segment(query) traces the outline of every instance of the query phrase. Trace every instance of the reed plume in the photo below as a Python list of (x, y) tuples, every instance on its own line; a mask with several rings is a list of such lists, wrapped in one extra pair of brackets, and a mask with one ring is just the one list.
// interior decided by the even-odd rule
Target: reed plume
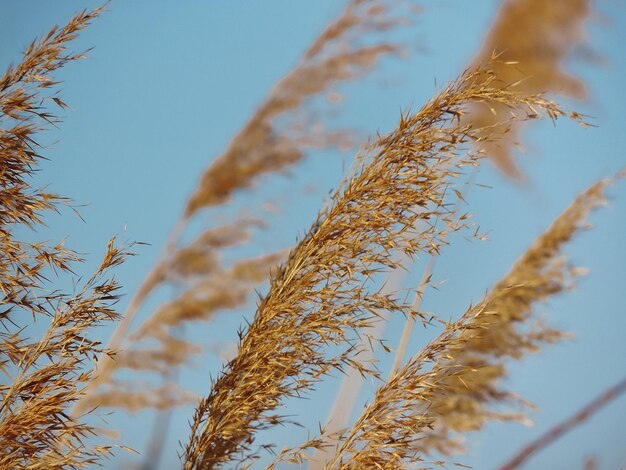
[(507, 275), (494, 286), (482, 302), (470, 308), (456, 321), (447, 325), (442, 333), (425, 347), (378, 389), (373, 399), (344, 438), (328, 468), (404, 468), (434, 454), (450, 455), (459, 448), (458, 436), (481, 428), (490, 420), (522, 419), (524, 415), (496, 410), (492, 405), (519, 400), (515, 395), (501, 387), (501, 380), (506, 374), (505, 362), (510, 359), (517, 359), (561, 338), (562, 332), (543, 325), (529, 326), (534, 304), (565, 291), (579, 272), (561, 258), (561, 249), (582, 226), (590, 211), (604, 201), (603, 190), (611, 180), (604, 180), (597, 183), (579, 196), (534, 243), (515, 264)]
[(407, 305), (371, 289), (371, 276), (399, 266), (392, 256), (400, 252), (408, 255), (438, 252), (450, 230), (458, 230), (462, 225), (449, 220), (446, 194), (448, 186), (460, 167), (474, 163), (476, 158), (466, 151), (466, 145), (482, 138), (476, 129), (458, 122), (466, 104), (477, 101), (525, 108), (528, 115), (535, 117), (541, 112), (553, 119), (565, 113), (554, 103), (538, 95), (525, 94), (506, 87), (492, 85), (497, 78), (487, 70), (479, 69), (466, 72), (423, 107), (418, 113), (402, 117), (395, 132), (376, 141), (373, 157), (334, 193), (330, 207), (322, 213), (304, 238), (290, 254), (286, 263), (273, 274), (268, 295), (260, 302), (253, 320), (241, 337), (238, 354), (213, 383), (209, 395), (198, 406), (192, 425), (192, 434), (184, 454), (185, 468), (208, 468), (256, 455), (250, 448), (256, 431), (284, 422), (275, 412), (285, 398), (303, 395), (330, 370), (352, 367), (377, 377), (375, 368), (354, 359), (359, 350), (352, 343), (353, 336), (364, 335), (379, 310), (418, 315)]
[[(0, 333), (0, 372), (3, 376), (0, 392), (0, 468), (77, 468), (98, 462), (111, 451), (110, 446), (85, 445), (85, 438), (95, 433), (93, 427), (68, 415), (69, 409), (80, 397), (86, 384), (93, 378), (89, 363), (96, 354), (107, 353), (89, 334), (89, 329), (117, 318), (113, 306), (117, 299), (118, 284), (106, 274), (113, 267), (121, 263), (125, 253), (110, 242), (101, 265), (86, 282), (80, 282), (74, 271), (81, 258), (61, 242), (53, 245), (38, 241), (25, 241), (17, 236), (41, 227), (46, 214), (57, 211), (60, 204), (68, 203), (67, 199), (31, 186), (31, 179), (41, 159), (44, 146), (38, 143), (39, 134), (61, 121), (52, 108), (66, 105), (53, 91), (55, 83), (51, 74), (69, 62), (83, 57), (67, 52), (67, 44), (101, 12), (100, 8), (90, 12), (84, 11), (76, 15), (63, 27), (54, 27), (45, 37), (29, 44), (18, 66), (8, 68), (0, 80), (0, 275), (0, 285), (3, 295), (0, 319), (3, 329)], [(65, 276), (76, 284), (74, 293), (65, 293), (55, 284), (64, 282)], [(36, 331), (35, 321), (45, 327), (38, 340), (33, 337)]]

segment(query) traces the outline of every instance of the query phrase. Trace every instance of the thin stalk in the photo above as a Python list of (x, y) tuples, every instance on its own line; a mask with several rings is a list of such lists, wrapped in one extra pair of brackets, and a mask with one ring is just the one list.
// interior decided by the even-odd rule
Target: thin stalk
[(565, 434), (588, 419), (594, 414), (626, 391), (626, 377), (605, 391), (594, 399), (573, 415), (552, 428), (519, 451), (516, 455), (500, 467), (499, 470), (512, 470), (517, 468), (538, 451), (548, 446)]
[[(173, 408), (170, 407), (162, 411), (157, 411), (157, 416), (155, 417), (154, 426), (151, 433), (145, 459), (141, 467), (142, 470), (150, 470), (158, 468), (163, 454), (164, 447), (171, 422)], [(167, 370), (166, 380), (177, 383), (180, 377), (180, 367), (174, 367)], [(175, 334), (179, 337), (185, 338), (185, 329), (184, 325), (179, 325), (175, 330)]]
[[(389, 378), (397, 371), (402, 364), (415, 322), (415, 317), (409, 316), (407, 318), (391, 369), (389, 372)], [(425, 289), (432, 275), (437, 262), (438, 256), (431, 256), (425, 268), (419, 285), (416, 291), (412, 305), (413, 311), (419, 311)], [(467, 182), (468, 188), (472, 186), (476, 173), (476, 169), (473, 169)], [(455, 203), (453, 214), (457, 213), (463, 198), (458, 198)]]
[[(339, 431), (347, 426), (351, 417), (364, 381), (362, 374), (354, 368), (348, 368), (344, 375), (331, 410), (326, 421), (326, 429), (329, 434)], [(315, 449), (309, 469), (314, 470), (321, 470), (330, 456), (331, 449), (327, 447)], [(380, 316), (372, 325), (370, 337), (381, 338), (388, 323), (389, 311), (379, 311)], [(401, 286), (404, 270), (396, 269), (390, 275), (385, 291), (389, 293), (396, 292)], [(364, 336), (360, 342), (361, 352), (357, 356), (359, 361), (366, 363), (375, 359), (374, 351), (367, 346), (367, 340)]]
[[(107, 351), (117, 351), (126, 337), (133, 320), (149, 294), (160, 280), (162, 275), (161, 270), (162, 263), (173, 253), (190, 219), (184, 217), (177, 222), (156, 262), (130, 301), (125, 314), (114, 331), (106, 347)], [(72, 416), (78, 416), (86, 411), (89, 396), (98, 389), (101, 384), (106, 383), (115, 369), (114, 364), (115, 358), (103, 353), (98, 361), (94, 373), (94, 377), (85, 389), (81, 399), (77, 401), (71, 413)]]
[[(395, 371), (399, 368), (404, 358), (415, 321), (413, 316), (407, 317), (398, 348), (391, 368), (389, 372), (389, 376), (393, 375)], [(438, 256), (431, 256), (424, 270), (421, 280), (413, 300), (412, 307), (414, 311), (419, 311), (425, 289), (432, 275)]]
[[(326, 423), (326, 432), (330, 435), (347, 427), (365, 378), (355, 369), (349, 369), (344, 376)], [(415, 321), (415, 317), (409, 316), (406, 321), (398, 348), (389, 374), (390, 378), (396, 370), (401, 366)], [(412, 303), (412, 311), (419, 311), (424, 293), (436, 265), (437, 256), (431, 256), (424, 270)], [(310, 470), (322, 469), (328, 459), (330, 451), (329, 447), (316, 449), (313, 455)], [(381, 337), (388, 322), (389, 312), (380, 312), (380, 317), (372, 329), (372, 336)], [(392, 293), (400, 288), (403, 270), (396, 270), (391, 273), (386, 291)], [(358, 359), (365, 361), (374, 359), (373, 351), (364, 347)], [(473, 169), (468, 179), (467, 185), (473, 184), (476, 170)], [(453, 214), (458, 213), (460, 198), (455, 203)], [(365, 346), (366, 338), (362, 339), (361, 346)]]

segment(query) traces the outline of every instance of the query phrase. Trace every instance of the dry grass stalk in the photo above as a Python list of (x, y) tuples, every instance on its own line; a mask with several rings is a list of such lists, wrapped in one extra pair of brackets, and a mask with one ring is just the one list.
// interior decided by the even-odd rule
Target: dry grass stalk
[[(515, 67), (498, 64), (493, 69), (505, 83), (511, 83), (523, 79), (527, 79), (521, 86), (530, 91), (555, 90), (564, 88), (566, 93), (580, 98), (583, 94), (583, 83), (567, 75), (561, 70), (560, 63), (582, 38), (581, 26), (590, 11), (585, 2), (578, 2), (572, 10), (569, 4), (565, 5), (558, 2), (547, 4), (543, 2), (538, 10), (535, 0), (515, 0), (504, 4), (490, 30), (481, 51), (476, 58), (476, 63), (484, 61), (493, 50), (503, 51), (503, 58), (524, 62)], [(520, 178), (521, 174), (514, 163), (511, 145), (519, 132), (520, 125), (516, 124), (514, 128), (515, 132), (508, 134), (504, 141), (480, 143), (482, 150), (493, 159), (498, 167), (511, 177)], [(479, 126), (496, 124), (497, 118), (487, 106), (476, 105), (466, 118)], [(392, 368), (394, 372), (399, 366), (415, 320), (408, 318)], [(350, 394), (343, 394), (334, 407), (350, 408), (356, 397)], [(337, 432), (339, 428), (329, 424), (327, 432)], [(548, 43), (552, 51), (546, 55), (543, 46)], [(515, 25), (514, 34), (510, 34), (512, 24)], [(525, 76), (526, 72), (531, 73), (530, 77)], [(538, 45), (533, 47), (529, 42)]]
[[(361, 389), (367, 379), (356, 370), (348, 369), (344, 374), (334, 402), (329, 412), (324, 429), (324, 436), (339, 436), (349, 425), (356, 407)], [(412, 305), (413, 311), (419, 311), (422, 297), (425, 289), (429, 282), (437, 257), (432, 255), (425, 268)], [(326, 462), (333, 456), (333, 446), (329, 444), (317, 447), (311, 458), (311, 470), (322, 468)], [(396, 352), (391, 371), (397, 369), (404, 356), (404, 351), (408, 342), (408, 333), (417, 319), (413, 316), (409, 316), (406, 321), (406, 325), (398, 348)], [(396, 270), (389, 274), (389, 278), (385, 283), (386, 291), (390, 293), (399, 292), (404, 271)], [(382, 337), (389, 320), (388, 312), (380, 312), (380, 317), (369, 333), (372, 337)], [(367, 348), (368, 338), (363, 337), (359, 345), (362, 350), (359, 360), (366, 360), (371, 362), (375, 361), (375, 352)]]
[[(470, 127), (456, 122), (468, 102), (481, 101), (523, 107), (535, 118), (540, 111), (553, 119), (564, 113), (556, 104), (538, 95), (529, 95), (494, 85), (495, 76), (484, 70), (474, 70), (464, 74), (414, 115), (403, 116), (395, 132), (378, 140), (373, 158), (335, 192), (331, 207), (321, 215), (306, 236), (291, 253), (288, 260), (272, 277), (269, 293), (260, 303), (253, 321), (242, 335), (238, 353), (213, 384), (209, 396), (200, 403), (193, 421), (191, 438), (184, 452), (185, 468), (207, 468), (256, 455), (250, 448), (256, 431), (283, 422), (283, 418), (274, 412), (285, 398), (305, 393), (330, 370), (353, 367), (365, 374), (377, 375), (376, 370), (354, 359), (358, 351), (350, 340), (370, 327), (377, 311), (384, 310), (418, 316), (410, 307), (378, 292), (369, 292), (370, 277), (399, 265), (391, 259), (394, 254), (437, 253), (448, 232), (459, 228), (459, 224), (438, 226), (438, 222), (447, 221), (450, 213), (445, 201), (447, 186), (459, 167), (473, 163), (475, 158), (466, 152), (465, 145), (481, 137)], [(415, 231), (417, 221), (425, 228)], [(337, 352), (329, 354), (327, 345)]]
[[(498, 15), (487, 34), (481, 50), (474, 59), (473, 64), (483, 64), (496, 50), (502, 63), (507, 62), (517, 62), (516, 67), (496, 65), (494, 71), (503, 83), (514, 83), (520, 80), (519, 88), (531, 93), (550, 93), (578, 98), (584, 97), (585, 91), (583, 83), (563, 70), (563, 62), (584, 39), (583, 24), (590, 12), (590, 0), (555, 0), (547, 2), (542, 0), (506, 0), (500, 8)], [(481, 147), (503, 173), (518, 180), (523, 179), (523, 174), (516, 164), (513, 155), (513, 147), (519, 140), (522, 125), (518, 124), (513, 127), (504, 141), (496, 143), (483, 142)], [(476, 105), (466, 117), (478, 128), (496, 124), (497, 119), (488, 107)]]
[(582, 226), (587, 214), (603, 200), (603, 189), (609, 181), (605, 180), (596, 184), (579, 196), (569, 208), (535, 242), (502, 280), (498, 282), (479, 305), (469, 308), (460, 319), (447, 325), (444, 331), (391, 377), (378, 391), (359, 419), (347, 435), (329, 468), (402, 468), (410, 462), (415, 463), (434, 453), (450, 454), (460, 448), (456, 435), (480, 429), (488, 420), (521, 419), (520, 414), (492, 410), (489, 405), (518, 399), (513, 394), (500, 388), (498, 383), (506, 374), (505, 359), (516, 359), (562, 337), (562, 332), (546, 327), (529, 328), (527, 324), (531, 317), (533, 304), (561, 292), (570, 285), (570, 278), (578, 273), (560, 258), (561, 249)]
[[(400, 339), (390, 371), (390, 375), (394, 373), (401, 365), (404, 361), (406, 352), (416, 319), (408, 317), (406, 321)], [(438, 259), (438, 255), (430, 258), (427, 264), (424, 268), (421, 279), (416, 291), (413, 302), (413, 307), (416, 311), (420, 309), (425, 289), (429, 284)], [(456, 215), (459, 211), (461, 203), (465, 203), (464, 197), (460, 196), (457, 200), (453, 211)], [(469, 180), (472, 181), (476, 172), (473, 172)]]
[[(499, 56), (502, 61), (517, 61), (516, 67), (512, 67), (504, 62), (494, 64), (493, 70), (503, 83), (512, 83), (523, 80), (518, 86), (529, 92), (556, 91), (581, 98), (584, 92), (583, 83), (562, 71), (561, 63), (575, 46), (583, 40), (582, 24), (589, 13), (588, 1), (566, 2), (538, 2), (534, 0), (510, 0), (503, 5), (488, 33), (481, 50), (474, 61), (478, 64), (484, 62), (494, 51), (502, 51)], [(519, 135), (521, 123), (515, 123), (505, 138), (496, 142), (481, 141), (480, 147), (508, 176), (519, 179), (521, 175), (515, 164), (512, 154), (512, 144)], [(492, 126), (498, 124), (498, 115), (493, 113), (489, 106), (475, 104), (465, 118), (477, 127)], [(398, 367), (412, 329), (412, 319), (407, 319), (392, 371)]]
[[(185, 322), (208, 319), (218, 311), (243, 306), (248, 300), (253, 289), (268, 279), (269, 265), (255, 268), (264, 275), (255, 282), (230, 276), (231, 284), (222, 283), (219, 292), (212, 283), (225, 270), (216, 261), (220, 251), (232, 247), (234, 243), (250, 236), (254, 223), (242, 225), (239, 220), (222, 228), (240, 232), (223, 238), (228, 242), (213, 250), (208, 250), (204, 239), (212, 229), (201, 235), (191, 246), (175, 249), (178, 239), (193, 216), (201, 209), (226, 204), (235, 191), (250, 187), (263, 175), (280, 171), (296, 163), (304, 157), (306, 148), (345, 147), (352, 138), (347, 130), (327, 130), (315, 123), (301, 124), (312, 120), (307, 106), (309, 101), (328, 92), (340, 82), (356, 79), (372, 68), (382, 56), (398, 53), (401, 47), (395, 44), (375, 36), (406, 22), (394, 13), (401, 1), (375, 0), (351, 0), (345, 9), (312, 43), (296, 67), (278, 83), (244, 127), (233, 139), (224, 153), (213, 161), (202, 177), (198, 187), (188, 202), (183, 219), (174, 231), (166, 249), (165, 257), (148, 275), (131, 301), (122, 321), (108, 344), (109, 349), (124, 349), (124, 342), (131, 335), (130, 324), (148, 295), (165, 281), (187, 282), (183, 295), (157, 311), (131, 336), (144, 338), (148, 330), (163, 336), (165, 330)], [(114, 372), (124, 363), (103, 358), (99, 365), (98, 376), (74, 411), (80, 413), (94, 404), (93, 397), (101, 387), (112, 381)], [(277, 254), (267, 254), (239, 262), (243, 267), (279, 259)]]
[[(40, 227), (46, 214), (57, 210), (57, 204), (67, 202), (64, 198), (31, 187), (29, 181), (42, 157), (37, 135), (60, 120), (46, 104), (51, 103), (61, 108), (66, 106), (57, 95), (44, 96), (55, 84), (50, 73), (83, 56), (69, 54), (65, 46), (103, 10), (97, 9), (90, 12), (84, 11), (73, 17), (65, 26), (53, 28), (44, 38), (29, 45), (20, 64), (8, 69), (0, 80), (0, 190), (0, 288), (3, 294), (0, 322), (4, 330), (0, 334), (0, 372), (4, 377), (0, 391), (0, 468), (76, 468), (95, 463), (110, 453), (110, 447), (86, 445), (83, 440), (94, 433), (94, 428), (68, 416), (69, 408), (82, 394), (93, 375), (87, 363), (98, 353), (108, 353), (88, 335), (88, 329), (118, 317), (112, 307), (117, 299), (117, 283), (112, 279), (106, 279), (106, 271), (122, 262), (125, 253), (110, 243), (99, 269), (82, 285), (72, 271), (81, 258), (61, 243), (51, 246), (41, 242), (30, 242), (17, 239), (14, 234), (22, 230)], [(66, 294), (55, 288), (54, 278), (58, 279), (66, 274), (78, 285), (74, 294)], [(38, 341), (29, 338), (34, 328), (29, 318), (47, 325)]]
[[(530, 92), (563, 89), (578, 97), (582, 96), (583, 86), (581, 82), (565, 74), (560, 67), (561, 62), (575, 45), (582, 40), (581, 24), (590, 11), (585, 2), (580, 2), (572, 9), (558, 2), (542, 3), (538, 10), (536, 0), (512, 0), (504, 4), (494, 22), (480, 51), (475, 60), (477, 64), (484, 62), (495, 51), (502, 51), (499, 56), (502, 60), (518, 62), (515, 68), (505, 62), (495, 64), (494, 71), (504, 84), (524, 80), (517, 86)], [(508, 176), (519, 179), (521, 174), (515, 165), (512, 154), (512, 146), (519, 133), (521, 123), (516, 123), (504, 139), (494, 142), (481, 142), (480, 147)], [(475, 104), (465, 118), (477, 127), (492, 126), (498, 124), (498, 113), (494, 114), (488, 106)], [(407, 319), (392, 371), (398, 368), (412, 330), (412, 319)], [(543, 47), (546, 43), (554, 50), (546, 54)]]
[[(582, 408), (562, 422), (550, 429), (545, 433), (523, 448), (512, 458), (506, 463), (499, 468), (499, 470), (513, 470), (519, 467), (535, 453), (548, 446), (568, 432), (588, 419), (605, 406), (622, 394), (626, 393), (626, 379), (622, 379), (621, 381), (610, 387)], [(586, 461), (585, 468), (595, 468), (593, 459)]]

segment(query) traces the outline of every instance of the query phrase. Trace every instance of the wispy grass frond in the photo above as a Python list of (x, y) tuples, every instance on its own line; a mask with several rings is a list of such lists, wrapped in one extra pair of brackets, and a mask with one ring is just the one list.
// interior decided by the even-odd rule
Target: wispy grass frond
[[(224, 203), (236, 190), (248, 187), (263, 174), (277, 171), (298, 161), (304, 156), (303, 145), (310, 147), (344, 145), (349, 134), (323, 131), (317, 134), (297, 132), (298, 122), (304, 111), (303, 106), (312, 97), (329, 91), (338, 82), (354, 79), (372, 67), (383, 56), (400, 52), (399, 45), (387, 41), (371, 44), (363, 44), (363, 37), (375, 37), (374, 34), (398, 26), (401, 20), (390, 15), (392, 2), (373, 0), (351, 0), (341, 15), (329, 24), (304, 53), (298, 65), (277, 83), (269, 95), (241, 131), (233, 139), (224, 154), (213, 161), (203, 175), (197, 188), (187, 203), (185, 215), (188, 219), (201, 208)], [(284, 123), (286, 117), (291, 124)], [(278, 123), (279, 117), (284, 122)]]
[(266, 281), (271, 268), (285, 260), (287, 254), (286, 250), (281, 250), (275, 253), (271, 253), (255, 258), (250, 258), (239, 261), (227, 268), (216, 266), (202, 278), (177, 298), (159, 308), (141, 327), (132, 337), (137, 339), (149, 337), (161, 337), (168, 328), (194, 321), (208, 321), (219, 311), (234, 309), (245, 305), (255, 287)]
[[(190, 359), (205, 352), (200, 346), (179, 338), (172, 332), (172, 328), (190, 323), (210, 321), (217, 312), (231, 310), (245, 306), (256, 287), (267, 279), (271, 267), (283, 261), (287, 257), (284, 250), (279, 252), (241, 261), (229, 268), (215, 267), (212, 274), (201, 279), (175, 299), (162, 305), (132, 336), (132, 341), (138, 344), (131, 349), (122, 351), (114, 357), (114, 361), (116, 370), (128, 369), (138, 372), (156, 372), (166, 377), (175, 369), (189, 363)], [(106, 407), (122, 408), (134, 411), (155, 406), (159, 409), (164, 409), (164, 404), (181, 405), (189, 402), (189, 397), (196, 396), (182, 390), (179, 391), (185, 398), (178, 400), (174, 399), (173, 387), (151, 386), (144, 381), (133, 382), (126, 380), (122, 382), (113, 381), (110, 385), (105, 385), (96, 393), (91, 393), (81, 401), (81, 408)]]
[(186, 390), (182, 390), (180, 386), (174, 382), (165, 382), (155, 387), (147, 383), (145, 383), (143, 388), (135, 389), (126, 389), (127, 384), (120, 384), (116, 387), (96, 394), (90, 397), (89, 405), (93, 405), (103, 408), (114, 408), (126, 411), (132, 413), (137, 413), (147, 409), (151, 409), (163, 411), (173, 408), (197, 403), (198, 396)]
[(358, 352), (350, 339), (366, 331), (379, 309), (419, 316), (410, 307), (372, 288), (371, 277), (397, 265), (392, 255), (402, 252), (408, 255), (437, 252), (448, 232), (461, 226), (448, 220), (451, 212), (446, 204), (446, 189), (460, 167), (475, 163), (466, 146), (480, 137), (477, 130), (458, 122), (467, 103), (475, 101), (493, 102), (514, 108), (522, 107), (536, 115), (540, 111), (553, 119), (565, 113), (555, 104), (539, 95), (531, 95), (493, 85), (496, 76), (480, 68), (463, 74), (415, 114), (403, 116), (395, 131), (377, 141), (371, 159), (334, 193), (330, 207), (322, 213), (304, 238), (291, 253), (287, 261), (272, 277), (269, 292), (259, 305), (253, 321), (242, 334), (238, 353), (212, 385), (209, 396), (199, 404), (192, 425), (192, 434), (184, 453), (185, 468), (208, 468), (255, 454), (250, 449), (256, 431), (284, 422), (276, 412), (285, 398), (300, 396), (330, 370), (349, 367), (377, 376), (375, 369), (354, 359)]
[(561, 259), (561, 249), (583, 225), (589, 212), (604, 200), (603, 191), (609, 180), (602, 180), (580, 195), (531, 246), (503, 279), (496, 284), (481, 303), (468, 309), (460, 319), (447, 325), (444, 331), (391, 377), (387, 383), (380, 387), (337, 451), (330, 468), (402, 468), (437, 453), (450, 454), (460, 448), (456, 436), (479, 429), (489, 420), (521, 419), (523, 415), (499, 411), (493, 408), (493, 404), (518, 400), (515, 395), (501, 387), (501, 380), (506, 374), (505, 360), (518, 359), (546, 344), (561, 338), (563, 333), (548, 327), (529, 325), (534, 304), (568, 289), (577, 271)]

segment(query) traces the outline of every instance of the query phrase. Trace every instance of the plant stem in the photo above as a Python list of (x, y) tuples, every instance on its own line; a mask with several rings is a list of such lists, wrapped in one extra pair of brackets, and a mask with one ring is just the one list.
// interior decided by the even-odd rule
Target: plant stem
[(500, 467), (499, 470), (512, 470), (517, 468), (538, 451), (546, 447), (577, 426), (581, 424), (606, 405), (626, 391), (626, 378), (605, 391), (573, 415), (552, 428), (520, 450), (516, 455)]

